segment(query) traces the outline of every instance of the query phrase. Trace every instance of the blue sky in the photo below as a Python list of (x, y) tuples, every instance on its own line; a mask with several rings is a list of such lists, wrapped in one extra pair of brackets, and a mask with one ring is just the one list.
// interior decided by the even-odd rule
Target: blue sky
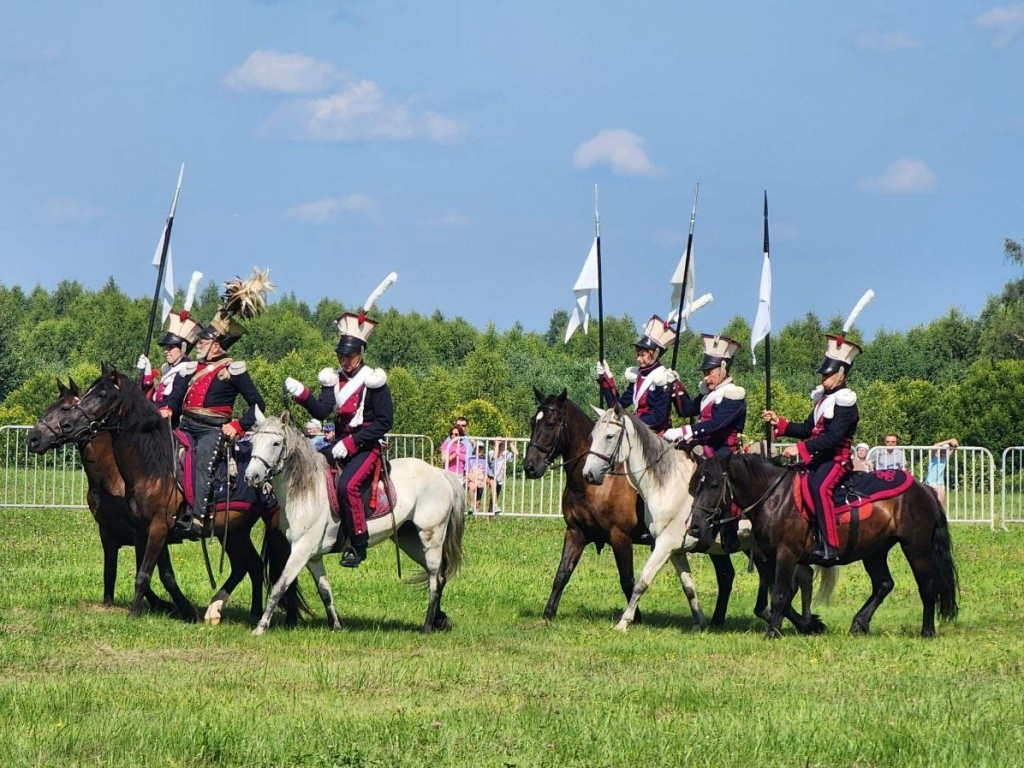
[(1024, 238), (1021, 198), (1024, 145), (1024, 3), (865, 0), (858, 3), (786, 2), (539, 2), (315, 0), (6, 3), (0, 26), (0, 248), (3, 284), (52, 287), (67, 277), (98, 288), (111, 273), (130, 295), (151, 296), (156, 272), (149, 266), (182, 160), (187, 166), (172, 239), (177, 284), (196, 268), (218, 282), (265, 266), (281, 290), (314, 304), (323, 296), (359, 303), (390, 269), (401, 275), (381, 305), (464, 317), (473, 324), (545, 330), (554, 309), (573, 309), (572, 289), (593, 235), (593, 186), (600, 185), (605, 312), (643, 319), (669, 311), (670, 278), (685, 245), (694, 182), (701, 188), (694, 247), (698, 294), (713, 292), (716, 301), (693, 318), (696, 330), (715, 332), (735, 314), (754, 320), (761, 263), (762, 191), (769, 191), (776, 328), (813, 310), (823, 319), (847, 312), (869, 286), (878, 294), (858, 323), (866, 334), (929, 322), (955, 306), (972, 316), (1020, 270), (1002, 261), (1003, 238)]

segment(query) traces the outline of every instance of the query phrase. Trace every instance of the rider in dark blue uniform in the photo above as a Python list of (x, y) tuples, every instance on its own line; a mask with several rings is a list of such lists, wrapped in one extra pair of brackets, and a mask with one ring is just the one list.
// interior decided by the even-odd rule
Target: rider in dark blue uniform
[(673, 386), (676, 376), (660, 362), (660, 355), (675, 341), (676, 331), (658, 316), (653, 316), (645, 326), (643, 333), (634, 345), (638, 366), (627, 368), (624, 374), (630, 386), (620, 395), (615, 381), (606, 363), (598, 362), (595, 367), (595, 372), (604, 400), (609, 407), (617, 403), (624, 408), (634, 407), (636, 415), (650, 428), (660, 434), (671, 426), (671, 413)]

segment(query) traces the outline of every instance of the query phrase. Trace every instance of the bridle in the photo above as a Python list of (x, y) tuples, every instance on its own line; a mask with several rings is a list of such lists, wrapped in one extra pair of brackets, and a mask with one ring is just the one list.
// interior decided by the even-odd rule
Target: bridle
[(254, 451), (251, 455), (250, 462), (258, 462), (264, 466), (267, 470), (269, 479), (280, 473), (284, 469), (285, 459), (287, 454), (288, 442), (287, 432), (283, 430), (279, 432), (272, 430), (261, 430), (253, 435), (280, 436), (282, 444), (280, 451), (276, 461), (272, 464)]
[[(726, 458), (725, 465), (721, 474), (722, 479), (721, 492), (717, 501), (712, 508), (696, 504), (696, 496), (692, 509), (706, 512), (709, 526), (721, 525), (727, 517), (732, 518), (730, 511), (734, 495), (728, 470), (733, 454), (729, 454)], [(742, 508), (737, 516), (741, 518), (748, 517), (751, 512), (764, 503), (787, 477), (789, 473), (783, 472), (769, 484), (766, 490), (751, 504)]]
[[(533, 438), (537, 425), (536, 421), (531, 432), (531, 438), (527, 445), (528, 450), (531, 447), (540, 452), (546, 469), (550, 466), (557, 452), (563, 450), (562, 446), (565, 441), (565, 434), (567, 427), (567, 419), (564, 410), (550, 405), (541, 405), (538, 410), (544, 413), (557, 415), (559, 419), (557, 431), (549, 446), (544, 446), (536, 442)], [(560, 466), (564, 467), (586, 456), (590, 452), (588, 451), (568, 459), (563, 459)]]
[[(85, 423), (84, 427), (71, 431), (66, 436), (58, 420), (59, 433), (55, 431), (47, 423), (47, 427), (59, 439), (70, 441), (87, 442), (105, 431), (115, 431), (108, 423), (108, 419), (112, 416), (113, 407), (108, 408), (99, 419), (95, 419), (86, 412), (81, 403), (94, 388), (91, 387), (71, 405), (71, 410), (80, 414)], [(112, 385), (116, 391), (120, 391), (120, 386), (116, 383)]]

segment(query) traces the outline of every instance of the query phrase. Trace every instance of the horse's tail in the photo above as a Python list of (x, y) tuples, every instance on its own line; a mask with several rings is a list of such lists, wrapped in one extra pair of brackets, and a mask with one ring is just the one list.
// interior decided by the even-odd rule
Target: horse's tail
[(937, 514), (932, 539), (932, 563), (933, 579), (940, 617), (950, 622), (958, 616), (958, 599), (959, 590), (957, 569), (952, 553), (951, 537), (945, 511), (936, 496), (934, 507)]
[[(263, 564), (265, 589), (268, 597), (274, 585), (281, 576), (290, 553), (290, 546), (285, 536), (269, 519), (265, 519), (264, 534), (261, 551), (261, 557)], [(296, 579), (286, 592), (282, 602), (288, 616), (297, 618), (300, 614), (306, 618), (311, 618), (313, 613), (300, 588), (300, 580)]]
[(443, 574), (446, 580), (456, 574), (461, 566), (463, 558), (462, 541), (465, 527), (466, 507), (466, 491), (457, 475), (453, 473), (445, 471), (444, 475), (452, 487), (453, 497), (453, 505), (447, 528), (443, 547), (442, 564)]
[(831, 598), (838, 580), (839, 574), (839, 567), (825, 567), (815, 566), (814, 569), (817, 573), (819, 581), (819, 588), (814, 592), (815, 603), (822, 605), (827, 605)]

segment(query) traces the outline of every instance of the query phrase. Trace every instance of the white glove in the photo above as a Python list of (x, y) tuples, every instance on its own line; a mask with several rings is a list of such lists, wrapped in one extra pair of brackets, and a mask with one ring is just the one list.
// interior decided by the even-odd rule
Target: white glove
[(349, 453), (348, 449), (344, 441), (338, 441), (333, 447), (331, 452), (334, 458), (341, 460), (347, 457)]
[(150, 360), (146, 355), (143, 354), (139, 356), (135, 367), (140, 370), (146, 377), (152, 373), (152, 368)]
[(594, 372), (595, 370), (595, 375), (598, 379), (602, 378), (607, 375), (606, 369), (603, 363), (599, 361), (595, 365)]
[(293, 397), (300, 397), (306, 388), (301, 382), (291, 377), (287, 377), (285, 380), (284, 385), (286, 392)]
[(683, 429), (679, 427), (667, 429), (663, 434), (664, 439), (670, 442), (675, 442), (681, 439), (683, 435)]
[(673, 383), (680, 380), (678, 372), (670, 368), (666, 368), (665, 375), (666, 383)]

